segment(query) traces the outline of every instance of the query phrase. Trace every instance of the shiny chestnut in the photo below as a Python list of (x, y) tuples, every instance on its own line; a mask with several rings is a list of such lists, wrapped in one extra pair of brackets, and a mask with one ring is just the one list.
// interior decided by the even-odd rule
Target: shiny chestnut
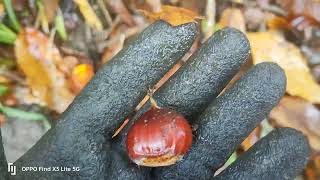
[(167, 108), (161, 108), (153, 107), (141, 116), (130, 129), (127, 136), (127, 149), (130, 159), (139, 165), (152, 167), (165, 166), (171, 165), (175, 163), (183, 157), (183, 155), (187, 153), (192, 144), (192, 130), (186, 119), (179, 113), (175, 111), (171, 110)]

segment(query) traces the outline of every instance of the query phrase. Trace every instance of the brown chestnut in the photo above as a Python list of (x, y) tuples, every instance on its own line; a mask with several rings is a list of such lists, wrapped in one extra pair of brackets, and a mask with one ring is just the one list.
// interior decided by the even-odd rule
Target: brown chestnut
[(171, 165), (175, 163), (183, 157), (183, 155), (187, 153), (192, 144), (192, 130), (186, 119), (179, 113), (175, 111), (171, 110), (167, 108), (161, 108), (153, 107), (143, 114), (135, 123), (130, 129), (127, 136), (127, 149), (130, 159), (139, 165), (152, 167), (165, 166)]

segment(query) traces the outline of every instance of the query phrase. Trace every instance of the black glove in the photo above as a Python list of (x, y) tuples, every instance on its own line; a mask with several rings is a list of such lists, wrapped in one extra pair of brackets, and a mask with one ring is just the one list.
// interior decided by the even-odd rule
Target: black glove
[[(269, 63), (263, 63), (255, 66), (234, 85), (220, 96), (219, 94), (230, 80), (249, 57), (250, 51), (249, 43), (245, 35), (237, 30), (229, 28), (222, 29), (214, 34), (169, 81), (154, 94), (154, 98), (160, 107), (169, 107), (183, 114), (188, 119), (195, 129), (192, 149), (176, 164), (168, 167), (156, 168), (139, 167), (129, 160), (125, 147), (125, 139), (128, 129), (137, 117), (151, 106), (148, 102), (136, 115), (131, 122), (117, 138), (111, 140), (111, 136), (123, 121), (127, 117), (133, 113), (136, 106), (146, 94), (149, 89), (188, 51), (198, 33), (194, 23), (173, 27), (162, 21), (152, 24), (99, 71), (93, 79), (62, 115), (57, 124), (42, 137), (40, 141), (14, 164), (17, 168), (17, 175), (10, 177), (14, 179), (145, 179), (286, 179), (291, 179), (300, 173), (306, 163), (309, 152), (309, 147), (305, 138), (300, 132), (290, 128), (276, 129), (256, 144), (219, 175), (214, 178), (214, 173), (228, 158), (237, 147), (260, 121), (264, 119), (281, 98), (285, 91), (286, 81), (283, 70), (275, 64)], [(22, 166), (44, 167), (79, 167), (80, 171), (56, 172), (27, 172), (21, 171)], [(8, 176), (4, 162), (0, 172), (4, 169), (3, 176)]]

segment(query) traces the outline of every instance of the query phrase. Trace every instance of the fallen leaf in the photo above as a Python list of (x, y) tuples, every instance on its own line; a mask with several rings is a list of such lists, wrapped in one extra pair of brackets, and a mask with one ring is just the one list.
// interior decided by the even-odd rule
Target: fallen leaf
[(257, 7), (247, 7), (249, 8), (245, 8), (244, 13), (245, 20), (248, 28), (250, 31), (254, 31), (257, 30), (265, 24), (266, 14), (261, 8)]
[(89, 64), (79, 64), (81, 65), (77, 65), (72, 71), (72, 73), (71, 77), (73, 85), (73, 88), (76, 93), (79, 93), (91, 79), (94, 75), (94, 73), (93, 66)]
[(288, 13), (287, 17), (293, 26), (296, 26), (299, 30), (303, 30), (304, 28), (313, 24), (315, 24), (320, 25), (320, 1), (318, 0), (277, 0)]
[(305, 170), (304, 171), (305, 177), (306, 175), (305, 179), (310, 180), (319, 180), (320, 178), (320, 153), (316, 153), (311, 155)]
[(2, 101), (4, 105), (9, 106), (13, 106), (17, 105), (18, 101), (17, 103), (17, 99), (14, 93), (10, 92), (9, 94), (4, 97), (3, 101)]
[(47, 130), (51, 128), (51, 126), (47, 118), (42, 114), (34, 112), (26, 111), (15, 108), (10, 107), (6, 106), (3, 106), (1, 103), (0, 106), (0, 112), (4, 114), (6, 117), (20, 120), (29, 121), (42, 121), (44, 125), (46, 130)]
[(56, 15), (57, 11), (59, 7), (59, 0), (42, 0), (43, 2), (45, 12), (47, 19), (49, 23), (52, 23)]
[(23, 11), (28, 5), (28, 0), (12, 0), (12, 5), (15, 11)]
[(32, 28), (27, 28), (20, 33), (15, 43), (15, 52), (18, 66), (26, 76), (28, 84), (32, 91), (33, 95), (37, 97), (43, 101), (43, 104), (47, 105), (54, 110), (60, 113), (64, 111), (74, 98), (74, 94), (70, 91), (64, 74), (59, 69), (64, 63), (57, 48), (50, 41), (44, 34)]
[(1, 18), (4, 14), (4, 7), (2, 3), (0, 3), (0, 16)]
[(123, 22), (130, 26), (133, 26), (134, 24), (134, 20), (132, 16), (125, 5), (122, 0), (109, 0), (105, 2), (109, 3), (108, 4), (116, 14), (118, 14)]
[(279, 127), (291, 127), (301, 131), (307, 136), (310, 144), (313, 150), (320, 151), (320, 113), (319, 109), (309, 102), (308, 102), (303, 99), (296, 97), (286, 96), (281, 99), (279, 104), (271, 111), (270, 116), (271, 119), (274, 124)]
[(220, 26), (223, 27), (232, 27), (237, 29), (243, 32), (246, 32), (245, 21), (244, 15), (243, 14), (240, 9), (236, 8), (227, 8), (222, 12), (221, 17), (219, 23)]
[(79, 57), (78, 57), (67, 55), (68, 56), (64, 56), (63, 59), (64, 64), (60, 66), (59, 65), (59, 70), (60, 70), (65, 74), (66, 74), (67, 77), (70, 77), (72, 75), (72, 71), (79, 63), (80, 65)]
[(10, 89), (8, 86), (1, 84), (0, 85), (0, 97), (5, 95), (9, 93)]
[(112, 58), (113, 57), (122, 49), (125, 41), (126, 36), (124, 34), (120, 34), (118, 39), (111, 43), (111, 45), (108, 45), (110, 46), (106, 48), (102, 56), (101, 60), (102, 64), (108, 63)]
[(307, 65), (305, 57), (303, 56), (298, 47), (291, 43), (286, 41), (282, 35), (276, 32), (269, 31), (267, 32), (257, 32), (247, 33), (252, 49), (253, 63), (256, 64), (263, 62), (274, 62), (280, 65), (284, 70), (286, 74), (287, 80), (287, 93), (293, 96), (298, 96), (303, 98), (313, 103), (320, 103), (320, 86), (316, 82), (313, 77)]
[(99, 31), (102, 31), (103, 29), (102, 23), (101, 22), (90, 5), (87, 0), (74, 0), (74, 1), (77, 5), (79, 8), (81, 13), (84, 17), (86, 22), (90, 27), (94, 28)]
[(149, 18), (152, 20), (162, 20), (167, 22), (173, 26), (176, 26), (192, 22), (196, 22), (194, 21), (198, 19), (203, 19), (203, 17), (192, 11), (187, 9), (173, 6), (163, 5), (160, 12), (149, 12), (144, 10), (140, 10), (141, 13), (148, 18)]
[(272, 17), (268, 19), (267, 19), (266, 23), (268, 28), (271, 29), (275, 30), (278, 29), (290, 29), (291, 27), (290, 23), (283, 17), (278, 16), (274, 16)]
[(6, 120), (5, 115), (1, 114), (0, 115), (0, 127), (3, 127), (4, 123), (5, 125)]

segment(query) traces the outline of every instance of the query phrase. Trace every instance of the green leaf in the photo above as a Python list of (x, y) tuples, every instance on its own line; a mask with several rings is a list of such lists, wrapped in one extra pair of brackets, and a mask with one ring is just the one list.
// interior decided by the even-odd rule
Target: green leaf
[(0, 42), (5, 43), (10, 45), (14, 44), (15, 40), (16, 40), (17, 36), (14, 32), (2, 23), (0, 23)]
[(6, 95), (9, 91), (9, 87), (8, 87), (4, 85), (0, 84), (0, 96), (2, 96)]
[(14, 108), (1, 105), (0, 108), (1, 112), (5, 114), (7, 116), (13, 118), (21, 119), (26, 120), (34, 121), (43, 120), (47, 118), (41, 114), (32, 112), (29, 112), (21, 110)]
[(38, 15), (39, 21), (41, 25), (43, 31), (47, 34), (49, 33), (49, 25), (48, 20), (46, 15), (44, 6), (42, 0), (36, 0), (36, 4), (38, 9)]
[[(10, 21), (12, 25), (15, 30), (15, 31), (19, 32), (21, 28), (20, 24), (17, 18), (13, 9), (11, 0), (3, 0), (4, 5), (9, 17)], [(1, 34), (0, 36), (1, 38)]]
[(45, 116), (39, 113), (31, 112), (29, 112), (25, 111), (10, 107), (4, 106), (0, 104), (0, 110), (4, 115), (8, 117), (17, 119), (21, 120), (34, 121), (43, 121), (44, 124), (43, 124), (46, 130), (50, 129), (51, 125), (50, 124)]
[(60, 10), (58, 10), (58, 13), (56, 17), (55, 18), (55, 26), (59, 35), (62, 39), (63, 40), (65, 41), (67, 38), (67, 34), (65, 28), (63, 16)]
[(15, 67), (15, 65), (16, 65), (14, 60), (9, 58), (0, 57), (0, 68), (6, 69), (10, 69)]

